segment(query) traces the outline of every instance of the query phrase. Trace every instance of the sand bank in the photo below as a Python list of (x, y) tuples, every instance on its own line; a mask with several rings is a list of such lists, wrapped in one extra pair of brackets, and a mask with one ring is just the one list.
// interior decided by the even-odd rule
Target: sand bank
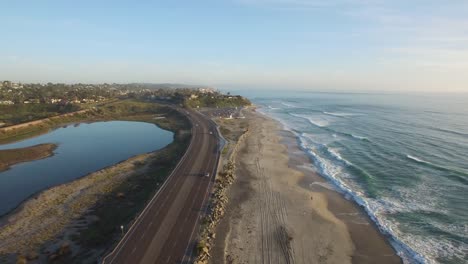
[(7, 170), (13, 165), (20, 163), (25, 162), (42, 159), (49, 157), (53, 155), (53, 151), (57, 148), (57, 144), (40, 144), (34, 146), (22, 148), (12, 149), (0, 150), (0, 172)]

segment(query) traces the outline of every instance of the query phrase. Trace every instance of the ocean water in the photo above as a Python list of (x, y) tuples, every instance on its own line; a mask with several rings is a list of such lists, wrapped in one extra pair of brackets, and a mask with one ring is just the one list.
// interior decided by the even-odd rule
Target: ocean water
[(296, 135), (303, 150), (307, 152), (320, 175), (331, 181), (339, 191), (362, 206), (371, 218), (388, 238), (405, 263), (468, 263), (468, 95), (407, 95), (306, 93), (296, 93), (249, 96), (253, 102), (260, 107), (259, 111), (280, 121), (285, 127)]

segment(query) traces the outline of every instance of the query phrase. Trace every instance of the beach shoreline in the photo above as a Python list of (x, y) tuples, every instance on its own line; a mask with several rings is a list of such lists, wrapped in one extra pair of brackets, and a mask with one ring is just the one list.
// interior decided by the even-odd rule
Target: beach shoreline
[(284, 130), (279, 122), (263, 114), (248, 110), (247, 115), (250, 122), (249, 135), (241, 144), (236, 162), (236, 179), (228, 192), (229, 200), (225, 216), (218, 225), (212, 255), (212, 263), (256, 263), (264, 261), (278, 263), (398, 263), (402, 262), (386, 239), (359, 206), (343, 197), (327, 180), (317, 174), (308, 156), (298, 146), (296, 137), (290, 132)]
[[(349, 232), (355, 248), (352, 263), (386, 263), (384, 258), (397, 254), (387, 237), (381, 233), (377, 225), (372, 221), (363, 208), (350, 199), (348, 199), (331, 183), (326, 179), (317, 173), (312, 162), (305, 152), (300, 148), (297, 142), (297, 137), (290, 131), (283, 130), (279, 132), (282, 138), (281, 142), (287, 146), (289, 158), (289, 166), (303, 173), (304, 177), (298, 184), (305, 190), (324, 193), (327, 198), (328, 208), (335, 216), (347, 226)], [(366, 256), (372, 256), (372, 261), (366, 260)], [(382, 252), (383, 258), (379, 258), (379, 252)]]

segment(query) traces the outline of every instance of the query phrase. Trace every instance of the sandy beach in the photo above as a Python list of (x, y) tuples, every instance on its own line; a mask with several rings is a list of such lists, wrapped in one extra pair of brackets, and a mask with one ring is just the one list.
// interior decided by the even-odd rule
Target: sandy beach
[(316, 173), (307, 156), (298, 147), (293, 135), (282, 130), (278, 122), (248, 109), (244, 112), (249, 122), (249, 135), (240, 143), (236, 163), (236, 179), (228, 192), (229, 200), (225, 215), (217, 227), (215, 242), (212, 251), (211, 263), (402, 263), (389, 244), (359, 207), (344, 198), (328, 183)]

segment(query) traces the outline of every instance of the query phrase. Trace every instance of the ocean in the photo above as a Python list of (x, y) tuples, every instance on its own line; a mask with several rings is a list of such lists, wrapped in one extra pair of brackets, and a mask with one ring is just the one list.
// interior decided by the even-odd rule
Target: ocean
[(388, 238), (405, 263), (467, 263), (468, 259), (468, 94), (449, 95), (385, 94), (352, 94), (297, 92), (293, 93), (247, 95), (259, 107), (259, 111), (281, 122), (285, 128), (295, 134), (301, 147), (309, 156), (318, 173), (333, 183), (337, 190), (360, 205)]

